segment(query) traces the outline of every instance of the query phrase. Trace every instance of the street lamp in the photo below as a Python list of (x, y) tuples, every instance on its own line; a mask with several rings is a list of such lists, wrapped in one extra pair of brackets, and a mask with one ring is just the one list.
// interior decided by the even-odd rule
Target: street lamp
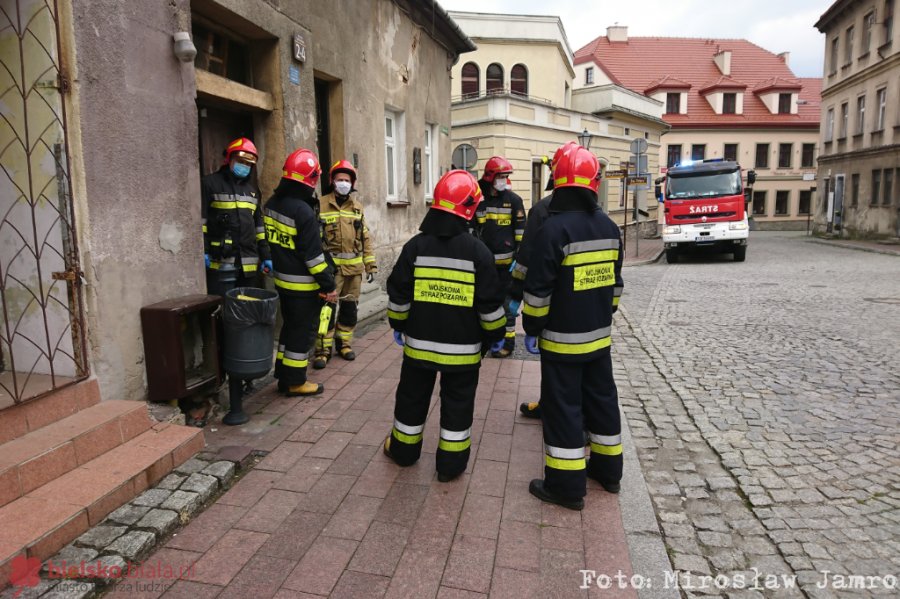
[(583, 132), (577, 136), (580, 143), (585, 149), (589, 149), (592, 137), (592, 135), (585, 127)]

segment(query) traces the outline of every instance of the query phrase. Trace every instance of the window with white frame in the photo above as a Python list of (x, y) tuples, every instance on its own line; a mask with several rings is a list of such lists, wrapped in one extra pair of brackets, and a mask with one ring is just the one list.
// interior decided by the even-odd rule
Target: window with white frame
[(856, 134), (859, 135), (863, 134), (865, 131), (865, 121), (866, 99), (865, 95), (863, 95), (858, 97), (857, 102), (857, 121)]
[(585, 84), (590, 85), (594, 83), (594, 71), (593, 67), (587, 67), (585, 70)]
[(405, 199), (401, 198), (402, 163), (402, 114), (391, 110), (385, 110), (384, 120), (385, 126), (385, 161), (387, 188), (387, 202), (405, 203)]
[(877, 91), (877, 117), (875, 130), (879, 131), (884, 130), (885, 120), (887, 89), (883, 88)]
[(827, 111), (825, 123), (825, 136), (824, 141), (828, 142), (832, 141), (834, 134), (834, 109), (830, 107)]
[(425, 188), (425, 196), (426, 202), (430, 201), (433, 196), (433, 188), (435, 184), (436, 148), (436, 126), (432, 124), (426, 123), (425, 128), (425, 134), (423, 150), (423, 162), (422, 166), (423, 172), (423, 181)]

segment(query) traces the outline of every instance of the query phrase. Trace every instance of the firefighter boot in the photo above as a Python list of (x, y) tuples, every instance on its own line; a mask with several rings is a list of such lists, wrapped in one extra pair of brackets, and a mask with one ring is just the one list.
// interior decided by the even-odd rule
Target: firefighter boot
[(332, 355), (332, 349), (330, 346), (326, 349), (324, 349), (317, 347), (317, 351), (315, 355), (314, 360), (312, 365), (314, 369), (324, 369), (326, 366)]
[(350, 342), (352, 339), (352, 332), (348, 334), (345, 332), (338, 330), (335, 337), (334, 344), (335, 349), (340, 357), (348, 361), (354, 361), (356, 356), (355, 353), (350, 346)]
[(520, 411), (524, 417), (534, 419), (540, 419), (541, 415), (540, 402), (522, 402), (519, 407)]
[(324, 391), (324, 386), (320, 383), (315, 383), (308, 381), (301, 385), (297, 385), (289, 386), (285, 395), (290, 397), (297, 396), (310, 396), (320, 394)]
[(533, 479), (529, 485), (529, 492), (534, 496), (544, 502), (556, 504), (568, 509), (579, 511), (583, 509), (584, 505), (584, 498), (568, 498), (557, 495), (546, 489), (544, 480), (540, 479)]

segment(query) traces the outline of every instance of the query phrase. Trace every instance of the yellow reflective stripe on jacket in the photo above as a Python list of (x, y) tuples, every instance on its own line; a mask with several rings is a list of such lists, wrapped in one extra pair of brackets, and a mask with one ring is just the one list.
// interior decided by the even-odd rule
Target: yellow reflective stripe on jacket
[(616, 297), (613, 297), (612, 305), (614, 306), (618, 306), (620, 301), (620, 299), (617, 295)]
[(445, 281), (434, 279), (414, 279), (413, 301), (439, 303), (464, 307), (473, 307), (475, 287), (471, 284)]
[(443, 279), (468, 283), (475, 283), (475, 274), (470, 272), (465, 272), (447, 269), (423, 267), (414, 267), (414, 277), (418, 279)]
[(308, 269), (311, 274), (317, 274), (320, 272), (324, 271), (328, 266), (327, 262), (323, 262), (319, 264)]
[(364, 262), (368, 264), (369, 263), (373, 263), (377, 260), (376, 259), (374, 255), (368, 255), (364, 257)]
[(445, 354), (424, 350), (414, 349), (405, 344), (404, 349), (404, 354), (411, 358), (450, 366), (479, 364), (481, 357), (479, 352), (467, 355), (455, 355)]
[(274, 281), (275, 286), (288, 290), (299, 291), (314, 291), (321, 288), (317, 282), (304, 283), (287, 281), (276, 278)]
[(352, 258), (340, 258), (333, 254), (332, 258), (336, 266), (337, 265), (349, 265), (362, 264), (363, 260), (362, 256), (356, 256)]
[(562, 265), (569, 266), (600, 262), (613, 262), (618, 260), (619, 250), (601, 250), (599, 251), (593, 251), (571, 254), (564, 257)]
[(541, 317), (546, 316), (549, 312), (550, 306), (536, 307), (526, 302), (523, 307), (523, 314), (534, 317)]
[(582, 343), (568, 343), (552, 341), (542, 338), (538, 341), (540, 349), (562, 354), (584, 354), (593, 352), (611, 346), (611, 337), (605, 337), (593, 341)]
[(202, 226), (202, 231), (203, 233), (207, 233), (208, 231), (207, 226), (208, 225), (204, 224)]
[(256, 210), (257, 204), (241, 201), (212, 201), (210, 204), (210, 208), (219, 209), (241, 209)]
[(242, 268), (243, 272), (248, 273), (252, 273), (257, 269), (258, 265), (253, 263), (249, 264), (243, 264), (242, 262)]
[(389, 318), (396, 320), (407, 320), (409, 316), (409, 312), (396, 312), (389, 309), (388, 308), (387, 313)]

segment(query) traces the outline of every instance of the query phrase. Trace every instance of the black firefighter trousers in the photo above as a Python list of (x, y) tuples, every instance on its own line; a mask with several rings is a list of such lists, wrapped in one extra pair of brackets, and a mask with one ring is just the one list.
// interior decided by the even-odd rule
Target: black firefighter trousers
[[(462, 371), (441, 372), (440, 405), (440, 438), (436, 456), (436, 472), (452, 477), (461, 474), (466, 468), (470, 452), (475, 395), (478, 382), (479, 368)], [(400, 466), (411, 466), (420, 458), (424, 428), (438, 371), (418, 367), (404, 360), (401, 369), (401, 376), (396, 392), (394, 420), (390, 441), (390, 454)]]
[(300, 295), (279, 291), (283, 323), (280, 334), (278, 351), (275, 366), (275, 376), (283, 386), (302, 386), (307, 381), (307, 369), (310, 352), (314, 346), (323, 300), (316, 295)]
[[(592, 361), (576, 363), (549, 360), (542, 356), (541, 406), (545, 456), (545, 488), (555, 494), (567, 498), (580, 498), (586, 495), (586, 476), (609, 484), (621, 481), (623, 461), (621, 439), (621, 425), (616, 384), (613, 377), (611, 356), (608, 350)], [(586, 427), (590, 438), (590, 461), (585, 461), (584, 432)]]

